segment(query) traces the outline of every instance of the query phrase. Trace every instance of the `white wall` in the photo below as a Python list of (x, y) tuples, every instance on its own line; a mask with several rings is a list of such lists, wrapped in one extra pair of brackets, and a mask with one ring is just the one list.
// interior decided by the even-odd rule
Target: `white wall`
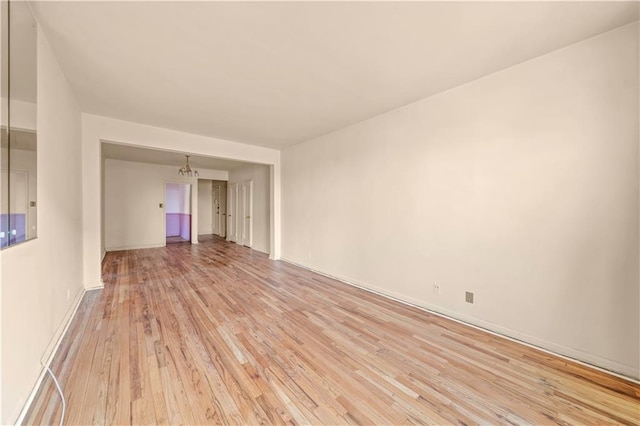
[[(186, 183), (197, 186), (197, 178), (179, 177), (176, 167), (106, 159), (105, 164), (105, 245), (106, 251), (165, 246), (165, 208), (159, 208), (160, 203), (165, 203), (165, 184), (169, 182), (178, 183)], [(192, 210), (192, 242), (197, 243), (198, 197), (191, 197)], [(229, 172), (216, 170), (198, 169), (201, 178), (226, 180)]]
[(83, 209), (84, 284), (86, 289), (101, 285), (101, 267), (102, 251), (101, 224), (103, 216), (101, 210), (101, 141), (116, 142), (141, 147), (179, 152), (266, 164), (270, 165), (273, 171), (271, 186), (274, 192), (271, 208), (275, 231), (271, 237), (271, 258), (280, 259), (280, 235), (279, 230), (280, 208), (280, 151), (271, 149), (207, 137), (89, 114), (82, 114), (82, 188)]
[[(638, 24), (636, 23), (543, 56), (328, 135), (283, 150), (282, 191), (283, 258), (570, 356), (639, 378), (639, 355), (638, 150)], [(475, 304), (464, 303), (464, 291), (475, 292)], [(433, 294), (433, 283), (440, 284), (441, 294)]]
[(42, 32), (38, 30), (38, 99), (37, 114), (38, 136), (38, 238), (2, 251), (0, 259), (2, 295), (1, 321), (2, 361), (0, 423), (7, 424), (15, 420), (42, 369), (41, 360), (46, 358), (51, 350), (50, 343), (56, 339), (77, 298), (82, 294), (82, 229), (81, 170), (77, 167), (61, 167), (61, 165), (81, 164), (81, 126), (80, 111), (66, 80)]
[(191, 214), (190, 205), (191, 207), (189, 186), (186, 184), (170, 183), (166, 183), (165, 188), (165, 214), (175, 213), (186, 214)]
[[(103, 218), (105, 217), (105, 164), (106, 159), (103, 153), (100, 149), (100, 169), (101, 173), (100, 186), (100, 217)], [(105, 227), (104, 220), (100, 220), (100, 251), (101, 255), (100, 260), (102, 260), (106, 254), (105, 239)], [(86, 261), (86, 254), (85, 256), (85, 263)]]
[(207, 235), (213, 233), (212, 224), (212, 180), (198, 179), (198, 190), (197, 194), (198, 200), (198, 235)]
[(229, 171), (229, 184), (239, 183), (246, 181), (253, 180), (253, 225), (252, 248), (265, 253), (270, 253), (270, 171), (268, 166), (260, 165), (249, 165), (244, 167), (239, 168)]
[[(14, 99), (11, 99), (11, 127), (24, 130), (35, 130), (37, 125), (37, 105), (30, 102), (26, 102)], [(8, 121), (7, 109), (2, 110), (2, 125), (5, 126)], [(6, 105), (6, 98), (2, 98), (2, 105)]]

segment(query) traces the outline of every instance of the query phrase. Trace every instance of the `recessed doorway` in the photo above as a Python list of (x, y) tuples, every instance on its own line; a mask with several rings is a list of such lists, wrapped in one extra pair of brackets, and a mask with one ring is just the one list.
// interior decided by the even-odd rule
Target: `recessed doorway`
[(165, 222), (166, 244), (187, 243), (191, 242), (191, 184), (167, 183), (165, 185)]

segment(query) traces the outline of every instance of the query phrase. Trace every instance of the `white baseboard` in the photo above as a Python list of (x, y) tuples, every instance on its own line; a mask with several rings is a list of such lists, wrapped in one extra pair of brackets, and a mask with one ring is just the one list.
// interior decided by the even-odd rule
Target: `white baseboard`
[(97, 290), (105, 288), (104, 287), (104, 283), (101, 279), (99, 283), (89, 284), (85, 284), (84, 290), (87, 291)]
[(157, 248), (166, 246), (166, 241), (161, 243), (152, 244), (144, 245), (123, 246), (113, 247), (109, 247), (105, 249), (106, 252), (117, 251), (133, 250), (140, 249)]
[(328, 274), (288, 259), (282, 258), (283, 261), (299, 267), (339, 281), (346, 284), (422, 310), (472, 327), (542, 351), (621, 378), (640, 384), (640, 372), (632, 367), (624, 364), (589, 353), (542, 339), (505, 327), (473, 317), (468, 316), (454, 311), (375, 286), (333, 275)]
[(54, 334), (41, 359), (42, 368), (40, 373), (15, 423), (17, 425), (22, 425), (23, 421), (31, 406), (41, 386), (49, 366), (59, 349), (63, 339), (66, 334), (71, 323), (75, 317), (78, 309), (85, 295), (88, 290), (83, 288), (78, 293), (71, 306), (58, 329)]

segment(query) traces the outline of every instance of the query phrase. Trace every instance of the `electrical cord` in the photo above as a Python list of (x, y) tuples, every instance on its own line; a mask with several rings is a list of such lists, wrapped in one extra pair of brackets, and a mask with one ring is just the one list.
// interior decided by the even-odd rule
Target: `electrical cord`
[(50, 367), (46, 367), (49, 374), (52, 378), (54, 382), (62, 401), (62, 411), (59, 426), (63, 426), (66, 408), (66, 402), (62, 391), (58, 381), (55, 376)]

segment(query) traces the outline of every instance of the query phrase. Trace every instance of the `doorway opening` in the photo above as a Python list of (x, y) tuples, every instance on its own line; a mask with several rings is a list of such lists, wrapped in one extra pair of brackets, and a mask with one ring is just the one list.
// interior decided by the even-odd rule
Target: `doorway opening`
[(166, 234), (166, 244), (187, 243), (191, 242), (191, 184), (166, 183), (165, 188), (165, 204), (166, 220), (165, 224)]
[(227, 193), (228, 197), (228, 231), (227, 238), (228, 240), (247, 247), (253, 247), (253, 222), (252, 218), (253, 212), (253, 180), (249, 180), (237, 183), (229, 184)]
[(202, 179), (198, 179), (198, 191), (197, 195), (198, 203), (198, 223), (197, 228), (199, 241), (208, 241), (216, 237), (226, 238), (227, 234), (227, 201), (226, 197), (227, 189), (227, 181), (222, 180)]

